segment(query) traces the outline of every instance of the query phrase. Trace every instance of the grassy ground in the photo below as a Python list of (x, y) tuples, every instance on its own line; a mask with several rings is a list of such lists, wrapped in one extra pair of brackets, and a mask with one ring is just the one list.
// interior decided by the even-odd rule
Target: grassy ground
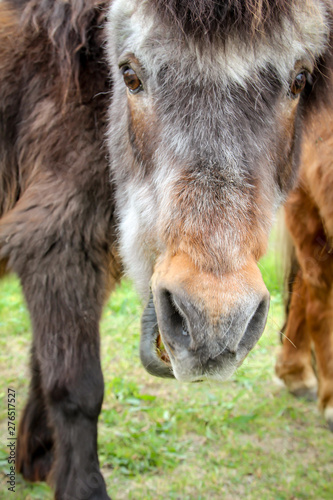
[[(274, 382), (274, 365), (279, 343), (278, 332), (282, 322), (282, 305), (272, 252), (261, 264), (263, 275), (272, 295), (270, 315), (264, 335), (232, 380), (221, 384), (196, 384), (190, 385), (154, 378), (145, 373), (139, 362), (138, 349), (141, 306), (130, 284), (126, 281), (111, 298), (104, 312), (102, 324), (102, 358), (106, 388), (104, 404), (99, 424), (99, 456), (110, 494), (114, 500), (140, 500), (177, 499), (182, 500), (231, 499), (296, 500), (301, 499), (328, 500), (333, 498), (332, 474), (333, 470), (332, 437), (316, 408), (316, 404), (295, 399)], [(0, 283), (0, 359), (2, 404), (0, 414), (0, 466), (1, 478), (0, 499), (37, 500), (52, 499), (51, 489), (41, 484), (31, 486), (16, 476), (16, 494), (7, 492), (5, 475), (8, 471), (6, 442), (7, 434), (6, 400), (8, 386), (16, 389), (18, 414), (22, 411), (28, 388), (28, 356), (31, 333), (28, 315), (22, 299), (18, 282), (14, 277), (8, 277)]]

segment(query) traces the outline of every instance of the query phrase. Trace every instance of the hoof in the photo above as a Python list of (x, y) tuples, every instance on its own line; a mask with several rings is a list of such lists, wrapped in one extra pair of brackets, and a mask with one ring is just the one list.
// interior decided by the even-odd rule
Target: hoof
[(292, 395), (296, 397), (305, 399), (309, 401), (316, 401), (318, 394), (318, 384), (317, 379), (311, 367), (307, 366), (296, 366), (278, 360), (275, 369), (277, 377), (282, 381)]
[(324, 410), (324, 416), (327, 422), (329, 428), (332, 433), (333, 431), (333, 407), (329, 407)]
[[(59, 477), (57, 484), (60, 486), (56, 489), (55, 500), (77, 500), (81, 499), (90, 500), (111, 500), (111, 499), (106, 490), (106, 485), (103, 476), (99, 470), (92, 470), (92, 472), (84, 475), (81, 477), (76, 473), (72, 473), (66, 479), (63, 475)], [(62, 484), (64, 479), (67, 484)]]
[(301, 387), (293, 389), (289, 389), (291, 394), (296, 397), (304, 399), (308, 401), (316, 401), (317, 399), (318, 394), (317, 387), (315, 386), (313, 387)]
[(102, 491), (91, 492), (87, 494), (78, 494), (77, 491), (71, 492), (73, 491), (67, 492), (67, 490), (64, 494), (58, 495), (56, 493), (55, 500), (70, 499), (79, 499), (83, 498), (87, 500), (112, 500), (105, 490), (100, 490)]

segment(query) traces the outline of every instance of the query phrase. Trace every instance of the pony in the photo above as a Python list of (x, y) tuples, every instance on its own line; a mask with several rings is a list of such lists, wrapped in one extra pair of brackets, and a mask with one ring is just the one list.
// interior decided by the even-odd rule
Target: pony
[(332, 326), (333, 249), (332, 244), (333, 240), (332, 195), (333, 172), (332, 156), (333, 146), (332, 133), (333, 121), (332, 110), (328, 107), (318, 116), (314, 117), (307, 128), (302, 151), (301, 165), (298, 183), (289, 196), (284, 208), (286, 224), (292, 239), (292, 244), (289, 248), (289, 257), (288, 294), (286, 302), (286, 320), (284, 331), (283, 345), (276, 364), (276, 373), (283, 381), (292, 394), (312, 400), (318, 398), (320, 407), (323, 411), (331, 431), (333, 432), (333, 349)]
[(267, 246), (268, 235), (277, 209), (295, 183), (301, 153), (303, 132), (324, 108), (330, 108), (333, 9), (329, 0), (112, 0), (3, 0), (0, 4), (0, 218), (1, 271), (13, 270), (19, 277), (32, 320), (31, 381), (28, 400), (19, 425), (16, 468), (29, 481), (46, 480), (54, 486), (56, 499), (109, 499), (99, 467), (97, 448), (97, 423), (103, 400), (103, 376), (100, 364), (99, 322), (104, 301), (125, 272), (132, 278), (146, 305), (142, 317), (140, 354), (143, 365), (153, 375), (191, 383), (208, 379), (225, 380), (239, 367), (264, 331), (270, 298), (257, 265)]

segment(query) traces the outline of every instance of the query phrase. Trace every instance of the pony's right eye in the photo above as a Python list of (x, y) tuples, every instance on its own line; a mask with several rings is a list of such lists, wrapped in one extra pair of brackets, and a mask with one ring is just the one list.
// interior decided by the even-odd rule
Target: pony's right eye
[(303, 72), (298, 73), (294, 79), (292, 83), (290, 88), (291, 94), (295, 97), (301, 93), (304, 89), (306, 85), (307, 81), (307, 74), (305, 71), (301, 71)]
[(132, 68), (128, 66), (124, 66), (122, 69), (122, 72), (125, 85), (128, 87), (129, 91), (133, 94), (135, 94), (142, 90), (143, 90), (142, 83), (135, 72)]

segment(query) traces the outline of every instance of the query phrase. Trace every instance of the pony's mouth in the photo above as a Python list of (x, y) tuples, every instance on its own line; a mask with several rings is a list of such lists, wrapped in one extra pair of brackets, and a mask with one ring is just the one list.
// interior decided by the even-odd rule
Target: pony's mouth
[(157, 354), (162, 361), (167, 364), (171, 366), (171, 363), (170, 358), (166, 350), (162, 340), (161, 334), (159, 333), (157, 338), (156, 341), (156, 346)]
[(165, 348), (158, 326), (157, 318), (152, 293), (150, 295), (149, 301), (143, 313), (141, 323), (140, 354), (141, 362), (148, 373), (155, 376), (165, 378), (175, 378), (169, 356)]

